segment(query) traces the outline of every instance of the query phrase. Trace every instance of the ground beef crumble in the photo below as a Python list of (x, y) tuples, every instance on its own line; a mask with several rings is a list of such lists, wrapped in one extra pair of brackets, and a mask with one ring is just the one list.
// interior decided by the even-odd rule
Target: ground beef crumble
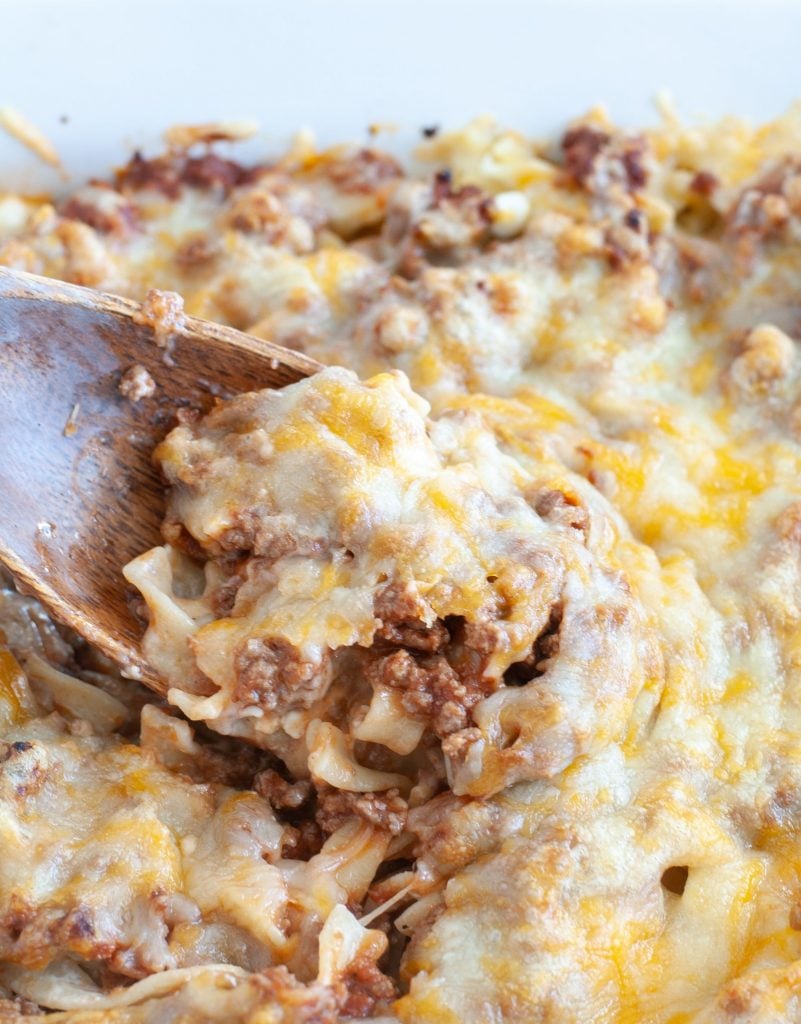
[(161, 192), (166, 198), (175, 199), (180, 195), (183, 185), (204, 189), (219, 187), (226, 193), (237, 186), (257, 179), (263, 171), (261, 167), (246, 167), (233, 161), (224, 159), (210, 151), (200, 156), (192, 157), (182, 153), (169, 153), (150, 160), (137, 151), (128, 163), (116, 173), (116, 187), (123, 192), (151, 189)]
[(397, 645), (421, 651), (434, 652), (441, 650), (449, 638), (447, 630), (442, 622), (436, 621), (429, 627), (422, 618), (429, 611), (410, 583), (394, 583), (388, 585), (377, 595), (374, 605), (375, 616), (382, 621), (376, 632), (376, 638)]
[(479, 678), (461, 679), (443, 655), (434, 655), (417, 658), (404, 648), (383, 657), (379, 657), (368, 664), (366, 671), (368, 681), (375, 686), (384, 685), (401, 691), (401, 704), (411, 715), (429, 721), (436, 736), (443, 737), (466, 727), (469, 723), (471, 709), (487, 695), (486, 687)]
[(527, 497), (537, 513), (548, 522), (577, 530), (586, 535), (589, 529), (589, 515), (587, 509), (580, 504), (578, 499), (559, 490), (550, 488), (538, 489)]
[(400, 834), (405, 828), (409, 804), (401, 797), (398, 789), (391, 789), (378, 793), (356, 793), (327, 787), (318, 788), (316, 820), (322, 831), (330, 835), (356, 815), (374, 826), (385, 829), (394, 835)]
[(631, 193), (645, 186), (648, 177), (644, 161), (646, 146), (645, 140), (639, 137), (616, 137), (598, 128), (588, 125), (580, 125), (566, 132), (562, 140), (562, 148), (566, 173), (573, 182), (592, 192), (604, 192), (611, 183), (618, 183)]
[(64, 218), (80, 221), (102, 234), (124, 236), (139, 225), (139, 215), (136, 207), (108, 185), (97, 182), (74, 195), (61, 207), (60, 212)]
[(355, 1018), (362, 1019), (370, 1016), (374, 1011), (378, 1003), (391, 1001), (396, 997), (397, 991), (393, 981), (381, 971), (375, 961), (369, 958), (361, 958), (353, 963), (344, 979), (346, 994), (342, 1007), (342, 1013)]
[(340, 158), (330, 160), (325, 166), (326, 175), (330, 181), (345, 193), (356, 194), (369, 194), (382, 184), (403, 177), (403, 170), (398, 161), (386, 153), (368, 148), (362, 148), (354, 153), (345, 155)]
[(306, 780), (299, 780), (295, 782), (289, 782), (273, 769), (266, 769), (255, 776), (253, 788), (270, 803), (273, 808), (281, 810), (295, 810), (302, 806), (309, 798), (311, 794), (311, 783)]
[(324, 693), (330, 681), (330, 656), (324, 657), (322, 663), (306, 660), (290, 642), (280, 637), (246, 639), (239, 647), (235, 656), (236, 685), (234, 693), (235, 699), (245, 704), (256, 705), (281, 714), (294, 707), (308, 708)]

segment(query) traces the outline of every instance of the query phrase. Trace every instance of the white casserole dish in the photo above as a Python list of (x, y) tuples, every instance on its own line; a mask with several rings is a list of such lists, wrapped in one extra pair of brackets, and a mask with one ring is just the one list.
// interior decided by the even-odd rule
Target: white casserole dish
[[(363, 138), (370, 122), (396, 124), (401, 145), (423, 124), (455, 124), (486, 111), (529, 133), (548, 133), (593, 104), (604, 100), (617, 122), (642, 124), (654, 118), (653, 98), (658, 90), (668, 90), (682, 115), (769, 117), (780, 113), (801, 91), (795, 70), (801, 27), (801, 3), (785, 0), (751, 3), (720, 0), (630, 0), (626, 2), (491, 0), (225, 0), (69, 0), (6, 0), (2, 8), (0, 101), (23, 113), (53, 140), (73, 180), (104, 172), (138, 146), (152, 146), (170, 123), (253, 117), (263, 126), (250, 151), (277, 151), (295, 129), (308, 125), (325, 141)], [(0, 133), (0, 186), (34, 192), (58, 190), (60, 178), (14, 140)]]

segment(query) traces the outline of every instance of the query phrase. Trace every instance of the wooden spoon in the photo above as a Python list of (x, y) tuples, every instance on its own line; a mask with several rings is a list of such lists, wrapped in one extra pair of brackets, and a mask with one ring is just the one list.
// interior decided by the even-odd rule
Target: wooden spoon
[[(0, 268), (0, 559), (25, 591), (34, 594), (53, 614), (121, 665), (123, 672), (164, 694), (166, 687), (141, 656), (140, 639), (143, 629), (130, 610), (121, 567), (132, 558), (160, 542), (164, 487), (150, 457), (155, 446), (175, 423), (178, 409), (208, 410), (216, 397), (291, 383), (316, 372), (321, 366), (312, 359), (230, 328), (187, 316), (171, 336), (168, 349), (158, 346), (153, 327), (137, 321), (143, 308), (136, 302), (57, 281)], [(134, 366), (143, 366), (156, 384), (155, 394), (134, 402), (119, 392), (122, 375)]]

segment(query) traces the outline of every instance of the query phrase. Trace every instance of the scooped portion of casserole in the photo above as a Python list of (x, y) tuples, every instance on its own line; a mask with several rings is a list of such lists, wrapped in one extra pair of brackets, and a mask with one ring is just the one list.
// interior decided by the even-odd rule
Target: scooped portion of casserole
[[(169, 305), (161, 291), (180, 292), (188, 309), (312, 354), (329, 368), (282, 391), (230, 396), (203, 418), (184, 411), (155, 454), (169, 492), (163, 545), (134, 559), (125, 574), (141, 595), (146, 656), (170, 684), (168, 703), (156, 702), (10, 588), (0, 600), (0, 849), (0, 1020), (60, 1010), (64, 1022), (206, 1020), (316, 1022), (366, 1018), (415, 1024), (594, 1021), (598, 1024), (755, 1024), (796, 1019), (801, 1011), (801, 451), (801, 114), (754, 129), (738, 121), (688, 130), (669, 114), (655, 130), (626, 134), (596, 110), (569, 126), (559, 143), (538, 143), (485, 119), (427, 140), (411, 169), (373, 145), (317, 151), (303, 138), (280, 160), (248, 168), (219, 154), (220, 128), (174, 130), (164, 156), (136, 157), (109, 182), (90, 183), (59, 205), (0, 197), (0, 262)], [(151, 384), (131, 377), (119, 400), (138, 401)]]
[[(432, 422), (403, 375), (384, 374), (360, 384), (352, 373), (334, 368), (282, 391), (253, 393), (225, 403), (199, 423), (176, 428), (155, 456), (173, 490), (164, 534), (206, 560), (203, 575), (170, 547), (143, 556), (126, 569), (151, 609), (145, 655), (172, 687), (169, 699), (191, 718), (248, 738), (296, 764), (307, 764), (314, 778), (355, 791), (409, 789), (435, 757), (445, 784), (458, 795), (489, 796), (519, 781), (552, 778), (583, 756), (622, 736), (642, 686), (660, 682), (663, 668), (656, 633), (615, 554), (613, 515), (589, 495), (585, 482), (557, 464), (536, 463), (528, 469), (504, 452), (477, 414), (459, 409)], [(353, 748), (360, 740), (385, 760), (383, 773), (360, 764)], [(174, 593), (194, 570), (198, 592), (183, 601)]]

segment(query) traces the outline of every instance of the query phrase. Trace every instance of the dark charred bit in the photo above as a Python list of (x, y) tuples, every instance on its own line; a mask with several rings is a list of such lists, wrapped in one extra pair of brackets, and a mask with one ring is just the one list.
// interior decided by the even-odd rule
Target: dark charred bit
[(641, 232), (646, 222), (645, 215), (643, 211), (637, 208), (634, 208), (626, 212), (624, 219), (625, 226), (634, 231)]
[(421, 129), (421, 133), (424, 138), (429, 139), (436, 137), (439, 133), (440, 129), (440, 125), (432, 124), (434, 125), (423, 126)]

